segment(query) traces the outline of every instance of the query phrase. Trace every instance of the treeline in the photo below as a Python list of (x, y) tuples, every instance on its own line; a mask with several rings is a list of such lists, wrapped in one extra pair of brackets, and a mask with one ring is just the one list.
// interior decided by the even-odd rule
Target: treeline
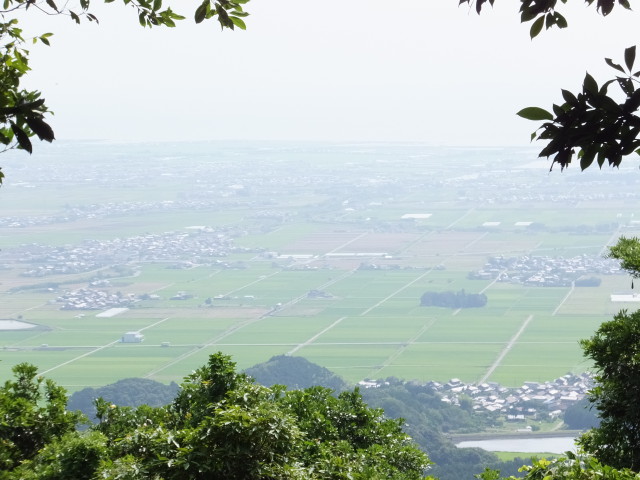
[[(361, 395), (369, 406), (382, 409), (386, 417), (396, 419), (403, 419), (406, 431), (434, 463), (429, 470), (429, 474), (441, 480), (451, 480), (470, 479), (487, 467), (498, 469), (506, 475), (516, 475), (519, 468), (531, 460), (520, 458), (504, 463), (493, 453), (477, 448), (458, 448), (446, 435), (456, 433), (467, 433), (480, 432), (499, 425), (497, 415), (488, 413), (483, 416), (473, 411), (471, 402), (463, 402), (462, 407), (443, 402), (441, 395), (423, 384), (407, 382), (392, 377), (387, 379), (376, 388), (360, 389)], [(270, 385), (279, 383), (290, 388), (298, 388), (305, 385), (304, 378), (308, 377), (321, 386), (339, 386), (338, 378), (343, 388), (347, 388), (344, 381), (328, 370), (301, 357), (278, 356), (245, 371), (250, 374), (261, 384)]]
[(484, 294), (469, 294), (463, 289), (457, 292), (450, 291), (440, 292), (436, 292), (430, 291), (423, 294), (420, 301), (420, 306), (433, 306), (450, 308), (454, 309), (463, 308), (473, 308), (484, 307), (487, 302), (487, 296)]
[(97, 421), (86, 433), (76, 430), (83, 415), (66, 409), (66, 392), (52, 381), (38, 376), (36, 367), (24, 363), (13, 368), (15, 379), (6, 381), (0, 388), (0, 427), (0, 480), (86, 480), (109, 479), (145, 480), (223, 479), (228, 480), (331, 480), (341, 478), (360, 480), (380, 479), (415, 480), (423, 479), (429, 460), (404, 431), (402, 421), (386, 418), (382, 411), (368, 407), (357, 390), (334, 395), (332, 390), (318, 386), (300, 390), (288, 390), (279, 386), (269, 388), (257, 384), (245, 374), (236, 372), (235, 365), (228, 356), (219, 353), (210, 356), (207, 364), (186, 377), (174, 399), (166, 406), (123, 407), (102, 398), (96, 402)]
[[(388, 378), (379, 388), (359, 389), (359, 393), (369, 407), (383, 410), (386, 418), (403, 420), (404, 429), (434, 463), (428, 472), (441, 480), (457, 480), (463, 478), (471, 478), (486, 467), (497, 468), (505, 474), (516, 474), (518, 468), (527, 463), (528, 459), (519, 459), (509, 462), (501, 462), (495, 454), (477, 448), (457, 448), (446, 435), (450, 434), (479, 432), (498, 424), (497, 416), (492, 414), (480, 415), (474, 412), (469, 402), (464, 402), (462, 407), (442, 402), (441, 395), (425, 385), (403, 381), (396, 378)], [(332, 389), (334, 397), (349, 389), (348, 383), (332, 372), (301, 357), (280, 355), (244, 371), (264, 386), (282, 385), (290, 389), (305, 389), (319, 386)], [(72, 394), (68, 408), (80, 410), (92, 419), (96, 419), (95, 398), (102, 397), (107, 403), (125, 407), (134, 407), (145, 404), (153, 405), (170, 404), (175, 396), (175, 384), (169, 386), (146, 379), (126, 379), (101, 388), (89, 388)]]

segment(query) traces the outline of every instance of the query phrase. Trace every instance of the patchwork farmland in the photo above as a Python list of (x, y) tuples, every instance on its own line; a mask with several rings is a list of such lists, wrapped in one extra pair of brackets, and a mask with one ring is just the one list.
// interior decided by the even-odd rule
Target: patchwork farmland
[[(584, 196), (571, 181), (584, 188), (586, 177), (566, 176), (536, 178), (540, 198), (529, 200), (516, 187), (521, 181), (531, 189), (530, 170), (513, 171), (512, 176), (459, 179), (454, 168), (465, 161), (465, 156), (437, 150), (432, 154), (448, 157), (449, 167), (430, 177), (414, 174), (408, 153), (400, 148), (396, 170), (370, 163), (363, 181), (362, 160), (354, 161), (339, 183), (307, 183), (308, 176), (333, 173), (345, 161), (328, 152), (312, 171), (296, 169), (299, 159), (282, 150), (282, 161), (267, 179), (254, 171), (238, 178), (239, 165), (222, 162), (232, 171), (220, 185), (229, 185), (232, 177), (250, 192), (239, 195), (237, 185), (215, 205), (202, 201), (198, 209), (174, 208), (157, 191), (167, 180), (161, 176), (140, 188), (140, 199), (151, 192), (164, 207), (163, 215), (134, 213), (142, 208), (128, 191), (123, 211), (111, 215), (79, 214), (77, 219), (0, 226), (2, 276), (0, 291), (0, 376), (7, 377), (13, 364), (30, 362), (71, 391), (135, 376), (166, 382), (179, 379), (205, 362), (208, 355), (219, 350), (231, 355), (242, 369), (278, 355), (299, 355), (335, 371), (349, 381), (393, 376), (406, 379), (433, 380), (493, 381), (515, 386), (526, 380), (542, 381), (591, 368), (581, 355), (578, 339), (590, 336), (600, 323), (622, 308), (634, 309), (635, 302), (611, 302), (611, 293), (631, 293), (629, 276), (616, 272), (578, 272), (601, 280), (597, 287), (578, 287), (573, 284), (541, 286), (505, 280), (499, 273), (474, 276), (493, 257), (599, 258), (620, 235), (638, 235), (634, 205), (615, 198), (597, 203)], [(484, 293), (488, 300), (484, 308), (455, 309), (420, 306), (420, 298), (425, 291)], [(25, 192), (10, 184), (4, 192), (16, 223), (25, 218), (44, 219), (69, 207), (39, 204), (29, 196), (29, 214), (18, 202)], [(90, 289), (126, 303), (126, 309), (113, 316), (96, 316), (111, 307), (96, 308), (85, 298), (86, 308), (76, 308)], [(603, 183), (616, 181), (614, 175), (595, 176), (592, 189), (600, 196), (620, 188)], [(562, 214), (553, 198), (560, 191), (575, 191), (570, 213)], [(56, 257), (77, 265), (99, 257), (103, 263), (72, 272), (57, 268)], [(499, 171), (504, 157), (488, 151), (484, 162)], [(182, 185), (186, 192), (191, 176), (167, 191), (174, 203)], [(37, 192), (46, 199), (57, 187), (40, 183)], [(126, 332), (139, 332), (144, 342), (122, 342)], [(297, 178), (276, 190), (271, 184), (275, 178)], [(195, 244), (203, 251), (181, 252), (179, 246)], [(527, 164), (527, 153), (511, 152)], [(391, 187), (379, 179), (394, 179)], [(504, 194), (513, 201), (499, 202)]]

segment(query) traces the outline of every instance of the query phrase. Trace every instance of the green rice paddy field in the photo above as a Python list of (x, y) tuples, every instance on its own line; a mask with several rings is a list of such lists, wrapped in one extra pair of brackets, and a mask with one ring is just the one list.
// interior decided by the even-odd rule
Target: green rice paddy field
[[(604, 276), (600, 288), (528, 287), (487, 280), (468, 280), (469, 267), (481, 268), (490, 252), (497, 253), (505, 242), (513, 252), (541, 251), (545, 244), (550, 249), (588, 249), (541, 234), (532, 239), (514, 232), (464, 231), (399, 237), (389, 257), (380, 262), (383, 268), (364, 270), (357, 268), (362, 259), (347, 256), (328, 259), (318, 249), (315, 257), (286, 268), (257, 256), (247, 262), (248, 269), (232, 270), (202, 266), (184, 270), (170, 270), (163, 264), (141, 264), (138, 276), (121, 279), (118, 289), (130, 294), (153, 292), (161, 298), (136, 302), (131, 309), (112, 318), (96, 318), (97, 311), (62, 311), (54, 301), (58, 292), (2, 292), (2, 318), (21, 318), (39, 326), (29, 330), (5, 330), (0, 333), (0, 373), (6, 378), (12, 365), (26, 361), (38, 365), (42, 372), (72, 390), (109, 383), (124, 377), (139, 376), (165, 381), (177, 380), (205, 362), (208, 354), (219, 350), (232, 355), (241, 369), (281, 354), (300, 355), (329, 368), (353, 383), (366, 378), (396, 377), (423, 380), (447, 380), (455, 377), (470, 382), (487, 380), (515, 386), (527, 380), (547, 380), (572, 372), (588, 371), (589, 365), (582, 357), (577, 340), (588, 336), (618, 309), (634, 305), (612, 304), (610, 293), (628, 290), (629, 279), (625, 275)], [(486, 293), (489, 303), (483, 308), (456, 310), (418, 305), (424, 291), (461, 290)], [(300, 225), (298, 236), (292, 226), (287, 227), (294, 242), (304, 242), (305, 234), (317, 242), (318, 226)], [(128, 331), (140, 331), (146, 339), (140, 344), (124, 344), (118, 340)], [(609, 239), (607, 235), (580, 239), (601, 249)], [(350, 235), (375, 244), (375, 234), (354, 231)], [(186, 300), (169, 300), (180, 291), (194, 296)], [(313, 289), (327, 293), (326, 298), (313, 298), (307, 295)], [(275, 243), (286, 251), (286, 238), (279, 234)], [(500, 363), (495, 361), (506, 351)]]
[[(520, 257), (526, 255), (561, 257), (603, 254), (621, 233), (631, 237), (639, 232), (633, 229), (597, 232), (596, 225), (632, 217), (636, 210), (622, 203), (612, 208), (595, 203), (574, 206), (568, 214), (553, 204), (519, 204), (508, 207), (457, 204), (450, 191), (443, 205), (419, 208), (433, 215), (387, 231), (370, 227), (372, 222), (399, 222), (402, 214), (414, 211), (417, 193), (412, 190), (390, 207), (379, 208), (369, 205), (358, 211), (322, 212), (323, 223), (302, 219), (259, 230), (250, 207), (233, 207), (223, 212), (178, 211), (145, 215), (143, 225), (137, 215), (72, 222), (52, 227), (36, 226), (14, 230), (0, 228), (0, 247), (4, 249), (24, 243), (72, 244), (85, 238), (104, 239), (179, 229), (192, 225), (224, 224), (246, 231), (236, 239), (236, 245), (273, 252), (270, 256), (251, 252), (234, 253), (223, 259), (227, 262), (243, 261), (244, 269), (227, 269), (218, 264), (171, 270), (166, 263), (129, 264), (137, 272), (132, 276), (112, 279), (107, 291), (133, 295), (154, 294), (152, 299), (136, 301), (129, 310), (112, 317), (96, 317), (100, 310), (61, 310), (57, 298), (65, 292), (85, 287), (93, 273), (25, 279), (18, 269), (3, 269), (0, 281), (0, 319), (20, 319), (37, 327), (23, 330), (0, 330), (0, 379), (9, 377), (12, 366), (20, 362), (34, 362), (44, 374), (73, 391), (88, 386), (100, 386), (127, 377), (146, 377), (164, 382), (177, 381), (206, 362), (208, 355), (219, 350), (231, 355), (241, 369), (283, 354), (302, 356), (330, 369), (354, 383), (365, 378), (397, 377), (407, 379), (446, 381), (455, 377), (467, 382), (492, 381), (515, 387), (526, 381), (543, 381), (591, 368), (581, 355), (578, 340), (590, 336), (600, 324), (622, 308), (635, 309), (637, 303), (612, 303), (611, 293), (631, 293), (628, 275), (600, 275), (600, 287), (533, 287), (495, 281), (468, 279), (468, 274), (483, 267), (489, 256)], [(427, 291), (463, 290), (488, 296), (486, 307), (460, 310), (420, 306), (420, 296)], [(288, 205), (301, 208), (330, 196), (310, 191)], [(22, 213), (37, 213), (38, 204), (25, 195), (13, 200), (16, 210), (23, 198)], [(133, 330), (144, 335), (143, 343), (121, 343), (122, 335)], [(566, 230), (567, 223), (592, 227), (582, 236)], [(527, 229), (521, 222), (545, 224), (547, 229)], [(33, 288), (44, 282), (61, 283), (55, 288)], [(171, 300), (182, 291), (190, 295), (186, 300)], [(31, 287), (16, 292), (14, 286)]]

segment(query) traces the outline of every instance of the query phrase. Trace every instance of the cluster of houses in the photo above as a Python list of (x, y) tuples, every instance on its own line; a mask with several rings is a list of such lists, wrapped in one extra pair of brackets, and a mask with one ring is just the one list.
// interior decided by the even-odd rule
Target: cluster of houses
[[(428, 382), (426, 386), (439, 393), (443, 402), (459, 405), (462, 397), (472, 398), (474, 411), (481, 413), (494, 412), (505, 416), (507, 420), (516, 421), (531, 418), (538, 418), (542, 415), (559, 416), (567, 407), (584, 398), (587, 393), (593, 386), (593, 376), (589, 372), (579, 374), (568, 374), (552, 381), (542, 382), (525, 382), (520, 388), (510, 388), (502, 386), (495, 382), (488, 382), (480, 384), (467, 384), (455, 378), (446, 383), (441, 383), (433, 381)], [(358, 383), (362, 388), (376, 388), (381, 386), (386, 382), (379, 380), (366, 380)]]
[[(219, 259), (233, 253), (255, 252), (254, 249), (235, 246), (233, 242), (234, 232), (212, 229), (204, 227), (195, 227), (188, 231), (153, 234), (107, 240), (87, 240), (78, 245), (57, 247), (46, 247), (39, 245), (25, 245), (13, 251), (12, 264), (24, 264), (27, 268), (21, 275), (31, 277), (43, 277), (48, 275), (80, 273), (120, 263), (135, 262), (170, 262), (175, 265), (177, 259), (181, 259), (184, 265), (213, 264), (222, 263)], [(231, 261), (228, 268), (234, 268)]]
[(134, 300), (133, 295), (124, 295), (119, 292), (114, 293), (90, 288), (82, 288), (74, 291), (65, 293), (56, 298), (55, 303), (61, 304), (60, 310), (100, 310), (119, 307), (128, 307)]
[(469, 279), (497, 279), (498, 281), (532, 286), (569, 286), (581, 277), (594, 274), (609, 275), (621, 273), (619, 262), (613, 259), (608, 259), (598, 256), (584, 254), (570, 258), (541, 256), (503, 257), (505, 256), (490, 257), (483, 268), (468, 275)]
[(494, 382), (488, 382), (478, 385), (464, 383), (458, 379), (453, 379), (444, 384), (433, 382), (428, 383), (432, 388), (442, 394), (443, 401), (450, 403), (458, 403), (460, 396), (464, 395), (473, 399), (473, 408), (478, 411), (497, 412), (507, 415), (507, 419), (517, 419), (521, 416), (533, 416), (542, 413), (559, 414), (572, 404), (582, 399), (593, 386), (593, 377), (589, 372), (580, 374), (568, 374), (552, 381), (542, 382), (525, 382), (520, 388), (510, 388), (504, 387)]

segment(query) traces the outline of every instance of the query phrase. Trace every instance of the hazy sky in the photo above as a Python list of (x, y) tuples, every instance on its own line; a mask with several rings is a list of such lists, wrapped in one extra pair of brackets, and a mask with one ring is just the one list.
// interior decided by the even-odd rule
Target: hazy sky
[(194, 3), (180, 2), (173, 8), (188, 17), (174, 29), (141, 29), (134, 11), (118, 3), (108, 5), (96, 4), (94, 11), (102, 23), (77, 26), (65, 18), (37, 18), (29, 11), (23, 27), (33, 33), (54, 32), (51, 47), (33, 46), (29, 86), (40, 89), (56, 114), (51, 122), (59, 139), (162, 140), (215, 140), (220, 139), (366, 141), (418, 141), (436, 145), (526, 145), (536, 124), (514, 116), (520, 108), (532, 105), (546, 107), (561, 100), (559, 88), (579, 89), (586, 69), (600, 78), (611, 78), (602, 59), (606, 56), (621, 60), (624, 48), (637, 42), (638, 15), (619, 9), (605, 19), (577, 0), (566, 11), (569, 29), (544, 32), (532, 42), (528, 35), (529, 25), (520, 25), (515, 0), (499, 0), (479, 17), (456, 0), (408, 0), (401, 2), (374, 0), (252, 0), (248, 5), (247, 31), (222, 32), (216, 23), (193, 24)]

